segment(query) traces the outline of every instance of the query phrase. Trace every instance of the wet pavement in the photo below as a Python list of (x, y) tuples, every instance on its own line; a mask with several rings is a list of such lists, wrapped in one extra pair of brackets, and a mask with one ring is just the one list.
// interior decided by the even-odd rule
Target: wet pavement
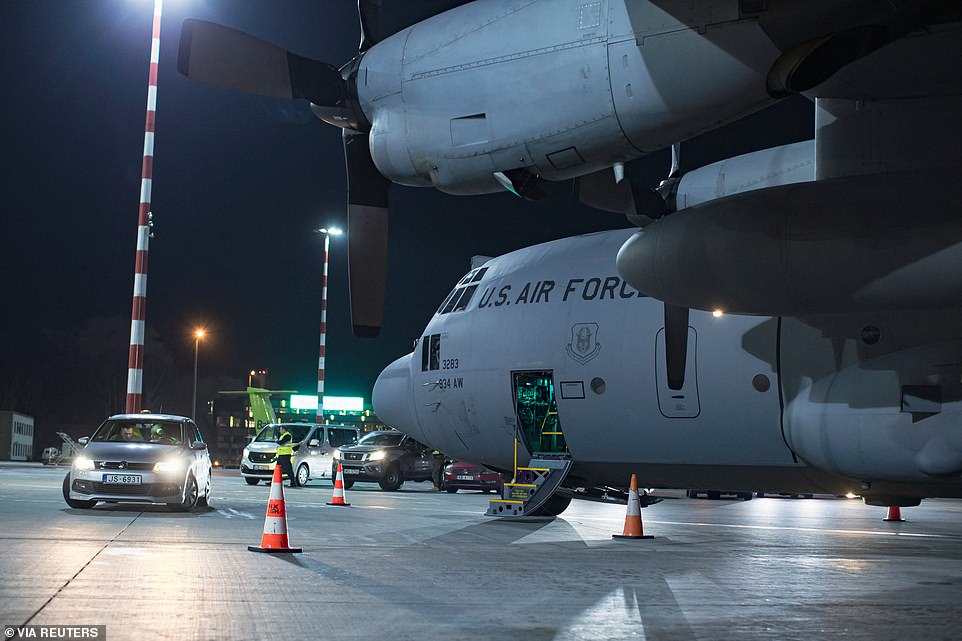
[(679, 498), (665, 500), (642, 511), (647, 541), (612, 540), (624, 525), (625, 507), (575, 501), (560, 518), (510, 522), (482, 517), (491, 494), (430, 492), (430, 484), (407, 482), (398, 493), (381, 492), (376, 484), (358, 484), (346, 492), (351, 507), (326, 506), (333, 496), (330, 482), (318, 482), (286, 494), (291, 545), (304, 548), (304, 554), (275, 556), (249, 552), (246, 546), (260, 544), (269, 486), (247, 486), (235, 470), (216, 473), (211, 507), (185, 515), (160, 506), (102, 505), (90, 510), (68, 509), (60, 494), (65, 468), (0, 464), (0, 625), (105, 625), (107, 640), (261, 639), (507, 641), (634, 639), (662, 640), (769, 639), (962, 639), (962, 501), (933, 500), (901, 511), (906, 523), (884, 523), (885, 509), (866, 507), (859, 500), (765, 498), (745, 502)]

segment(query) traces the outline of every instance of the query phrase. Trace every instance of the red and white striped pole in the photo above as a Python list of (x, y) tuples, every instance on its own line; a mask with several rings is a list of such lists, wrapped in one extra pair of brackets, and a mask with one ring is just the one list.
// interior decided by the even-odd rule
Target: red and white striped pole
[(142, 173), (138, 221), (130, 339), (126, 401), (126, 413), (135, 413), (141, 411), (143, 390), (143, 353), (144, 349), (148, 246), (152, 216), (150, 212), (155, 120), (160, 39), (162, 0), (155, 0), (151, 43)]
[(324, 236), (324, 254), (321, 299), (320, 333), (319, 350), (317, 396), (316, 423), (323, 423), (323, 405), (325, 374), (326, 340), (327, 323), (326, 322), (329, 254), (330, 235), (339, 235), (343, 232), (336, 227), (328, 228), (323, 228), (316, 231)]

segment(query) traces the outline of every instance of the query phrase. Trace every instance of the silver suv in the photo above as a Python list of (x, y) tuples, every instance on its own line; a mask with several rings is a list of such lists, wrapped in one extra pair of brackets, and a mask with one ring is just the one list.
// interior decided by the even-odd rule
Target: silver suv
[[(294, 453), (292, 464), (299, 484), (306, 485), (310, 479), (332, 479), (333, 456), (338, 448), (355, 444), (361, 432), (358, 428), (341, 425), (324, 425), (308, 423), (283, 423), (293, 437)], [(262, 479), (269, 482), (273, 475), (280, 424), (268, 424), (262, 428), (244, 450), (241, 465), (241, 474), (249, 485), (256, 485)]]
[(76, 457), (63, 483), (63, 497), (71, 508), (91, 508), (99, 501), (112, 502), (165, 503), (173, 509), (190, 510), (207, 503), (211, 492), (211, 462), (207, 448), (199, 430), (190, 418), (163, 414), (122, 414), (109, 417), (90, 437), (79, 440), (84, 447)]

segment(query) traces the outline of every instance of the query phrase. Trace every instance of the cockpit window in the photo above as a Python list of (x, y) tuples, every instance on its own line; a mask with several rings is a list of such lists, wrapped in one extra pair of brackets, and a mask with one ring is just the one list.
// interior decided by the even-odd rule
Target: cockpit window
[(444, 314), (461, 311), (465, 310), (478, 287), (477, 283), (482, 280), (488, 268), (484, 267), (471, 271), (460, 280), (458, 284), (441, 305), (438, 309), (437, 314)]
[(439, 370), (440, 365), (440, 344), (441, 334), (432, 334), (434, 335), (424, 336), (422, 340), (422, 360), (421, 371)]
[(463, 290), (452, 310), (455, 312), (462, 311), (466, 308), (478, 286), (479, 285), (472, 285), (463, 289)]
[(442, 314), (446, 314), (451, 312), (458, 301), (460, 297), (463, 292), (463, 288), (457, 288), (448, 299), (443, 307), (439, 313)]
[(452, 290), (439, 307), (437, 311), (438, 314), (441, 314), (448, 303), (459, 291), (457, 287)]

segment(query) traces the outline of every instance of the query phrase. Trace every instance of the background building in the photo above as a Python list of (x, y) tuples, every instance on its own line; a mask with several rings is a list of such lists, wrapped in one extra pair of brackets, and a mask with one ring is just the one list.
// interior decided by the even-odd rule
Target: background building
[(34, 417), (11, 411), (0, 411), (0, 460), (29, 461), (34, 459)]

